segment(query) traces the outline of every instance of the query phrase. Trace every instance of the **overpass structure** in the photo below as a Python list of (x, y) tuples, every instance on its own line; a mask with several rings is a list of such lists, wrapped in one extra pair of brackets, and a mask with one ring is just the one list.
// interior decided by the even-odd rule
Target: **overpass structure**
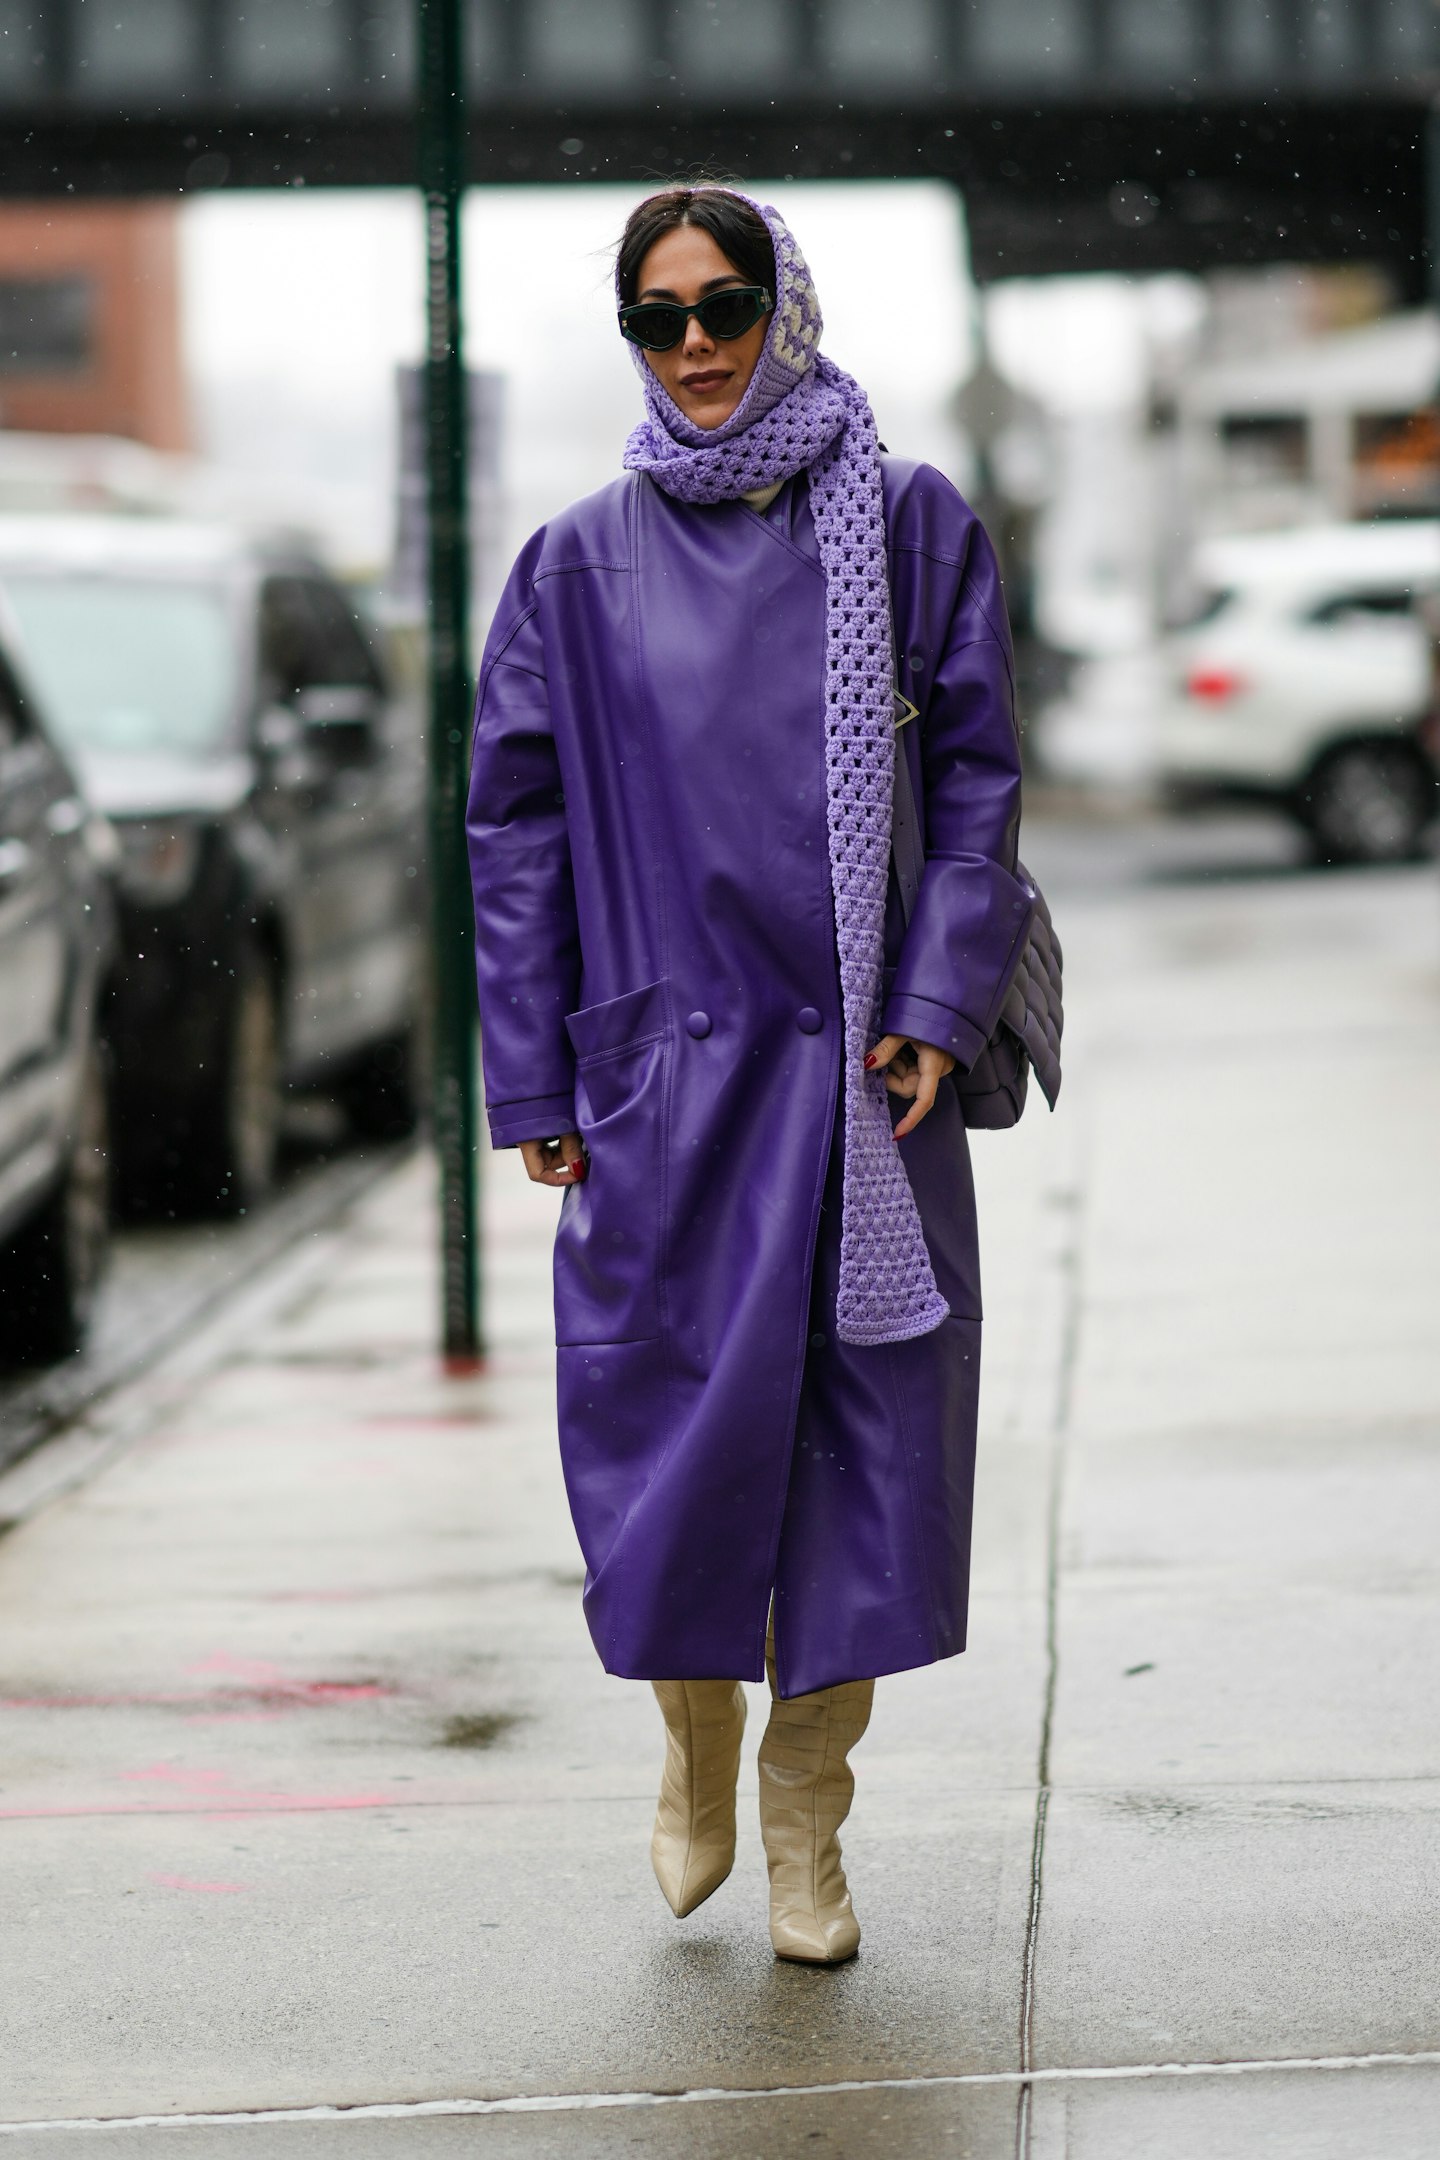
[[(469, 178), (473, 183), (642, 181), (700, 169), (740, 176), (944, 178), (965, 193), (977, 277), (1293, 260), (1385, 262), (1408, 294), (1427, 290), (1427, 149), (1432, 91), (1440, 82), (1440, 9), (1435, 0), (468, 0)], [(11, 196), (162, 193), (214, 188), (414, 182), (415, 0), (0, 0), (0, 184)]]

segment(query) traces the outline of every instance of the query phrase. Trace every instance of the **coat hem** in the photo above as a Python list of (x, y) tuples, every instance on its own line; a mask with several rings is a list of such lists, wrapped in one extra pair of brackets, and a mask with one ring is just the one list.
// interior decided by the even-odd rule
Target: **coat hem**
[[(965, 1654), (967, 1645), (963, 1640), (950, 1649), (931, 1646), (915, 1655), (887, 1656), (877, 1664), (868, 1658), (858, 1661), (865, 1669), (838, 1668), (800, 1692), (811, 1695), (822, 1689), (867, 1680), (877, 1680), (908, 1671), (919, 1670)], [(679, 1679), (736, 1681), (756, 1684), (766, 1679), (763, 1649), (758, 1663), (737, 1670), (741, 1660), (731, 1661), (725, 1670), (716, 1670), (712, 1664), (692, 1671), (643, 1671), (611, 1662), (596, 1645), (602, 1668), (611, 1677), (643, 1684)], [(778, 1686), (779, 1677), (777, 1669), (777, 1691), (783, 1701), (800, 1699)]]

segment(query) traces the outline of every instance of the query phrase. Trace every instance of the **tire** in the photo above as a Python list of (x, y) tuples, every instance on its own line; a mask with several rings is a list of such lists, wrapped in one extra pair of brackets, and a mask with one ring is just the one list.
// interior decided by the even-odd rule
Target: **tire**
[(341, 1103), (356, 1137), (374, 1141), (398, 1141), (414, 1135), (421, 1117), (422, 1095), (417, 1030), (413, 1028), (373, 1046), (345, 1077), (340, 1090)]
[(26, 1364), (49, 1363), (81, 1352), (108, 1257), (110, 1233), (110, 1142), (107, 1081), (100, 1054), (92, 1048), (84, 1067), (69, 1153), (62, 1177), (38, 1212), (25, 1224), (0, 1264), (0, 1351), (9, 1361)]
[(273, 961), (257, 944), (246, 943), (238, 949), (217, 1074), (196, 1100), (191, 1118), (192, 1152), (185, 1181), (193, 1208), (203, 1214), (229, 1218), (247, 1213), (267, 1197), (275, 1184), (282, 1106), (279, 987)]
[(1403, 742), (1363, 742), (1340, 746), (1322, 758), (1300, 791), (1298, 808), (1317, 860), (1326, 864), (1397, 863), (1414, 860), (1422, 851), (1423, 835), (1436, 809), (1436, 779), (1424, 760)]

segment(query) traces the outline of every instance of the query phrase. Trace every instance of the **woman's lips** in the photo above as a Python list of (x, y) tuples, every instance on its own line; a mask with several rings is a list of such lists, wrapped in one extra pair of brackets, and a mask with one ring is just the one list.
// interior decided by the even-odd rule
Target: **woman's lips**
[(728, 371), (714, 370), (695, 373), (681, 378), (682, 387), (693, 393), (715, 387), (728, 380)]

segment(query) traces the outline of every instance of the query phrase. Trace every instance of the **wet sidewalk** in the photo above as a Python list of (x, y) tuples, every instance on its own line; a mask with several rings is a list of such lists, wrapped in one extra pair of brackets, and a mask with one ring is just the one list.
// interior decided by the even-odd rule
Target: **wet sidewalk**
[(649, 1873), (647, 1845), (663, 1736), (648, 1690), (605, 1678), (591, 1653), (553, 1438), (547, 1262), (553, 1200), (526, 1187), (513, 1156), (486, 1159), (492, 1367), (476, 1382), (444, 1382), (434, 1360), (429, 1166), (414, 1161), (74, 1437), (0, 1481), (0, 1546), (0, 1847), (6, 1912), (0, 2018), (0, 2156), (546, 2156), (1094, 2156), (1429, 2156), (1440, 2102), (1440, 1722), (1434, 1710), (1440, 1572), (1440, 934), (1431, 873), (1077, 897), (1065, 913), (1074, 1045), (1061, 1115), (977, 1141), (989, 1313), (971, 1648), (962, 1661), (880, 1684), (845, 1847), (865, 1946), (836, 1974), (775, 1965), (768, 1944), (750, 1736), (735, 1875), (689, 1922), (673, 1922)]

